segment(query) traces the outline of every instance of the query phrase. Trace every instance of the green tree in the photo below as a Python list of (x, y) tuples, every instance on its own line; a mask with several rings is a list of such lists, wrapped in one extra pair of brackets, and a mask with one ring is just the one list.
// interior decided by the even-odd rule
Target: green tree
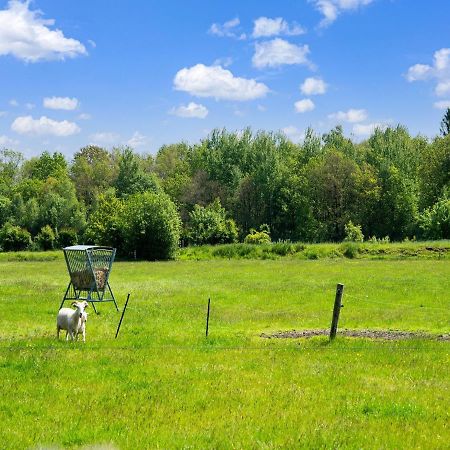
[(155, 175), (147, 173), (146, 174), (140, 165), (139, 159), (129, 146), (119, 150), (119, 166), (118, 175), (115, 184), (117, 195), (122, 198), (137, 193), (142, 193), (146, 191), (150, 191), (157, 192), (159, 189), (159, 182)]
[(450, 108), (447, 108), (446, 112), (445, 113), (441, 122), (440, 131), (441, 132), (442, 136), (446, 136), (450, 134)]
[(89, 145), (80, 149), (74, 156), (73, 162), (70, 168), (70, 176), (75, 186), (78, 198), (91, 210), (95, 205), (96, 200), (99, 194), (103, 193), (114, 184), (118, 173), (118, 163), (111, 153), (100, 147), (93, 145)]
[(193, 210), (189, 215), (189, 219), (188, 236), (189, 242), (195, 245), (212, 244), (220, 244), (236, 242), (238, 234), (237, 228), (234, 220), (228, 218), (225, 210), (221, 205), (220, 200), (216, 199), (213, 203), (205, 207), (199, 205), (195, 205)]
[(157, 193), (149, 192), (140, 193), (129, 196), (126, 200), (123, 217), (126, 250), (130, 254), (135, 251), (138, 258), (150, 260), (165, 260), (175, 258), (180, 238), (181, 223), (179, 215), (175, 205), (168, 195), (162, 192)]
[(58, 152), (54, 152), (52, 156), (48, 151), (44, 151), (39, 157), (34, 157), (24, 163), (23, 170), (23, 174), (24, 178), (32, 178), (44, 181), (49, 177), (60, 178), (67, 176), (67, 162), (64, 156)]

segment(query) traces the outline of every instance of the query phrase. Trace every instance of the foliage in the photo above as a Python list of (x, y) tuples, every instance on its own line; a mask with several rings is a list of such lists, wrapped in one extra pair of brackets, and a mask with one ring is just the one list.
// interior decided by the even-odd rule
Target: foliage
[(362, 232), (361, 225), (354, 225), (350, 220), (345, 226), (345, 239), (343, 240), (350, 242), (363, 242), (364, 240), (364, 236)]
[(254, 230), (256, 229), (251, 229), (249, 234), (245, 237), (244, 242), (244, 243), (249, 244), (268, 244), (271, 242), (270, 231), (269, 227), (267, 224), (263, 224), (262, 226), (261, 224), (259, 231)]
[(59, 230), (57, 238), (57, 242), (59, 247), (64, 248), (64, 247), (76, 245), (78, 242), (78, 236), (76, 230), (72, 228), (63, 228)]
[(30, 247), (32, 242), (30, 233), (28, 231), (16, 226), (6, 223), (0, 230), (0, 248), (4, 251), (16, 251), (25, 250)]
[(195, 245), (232, 243), (236, 242), (238, 234), (237, 228), (235, 222), (231, 219), (227, 219), (225, 210), (221, 205), (220, 200), (216, 199), (215, 201), (205, 207), (199, 205), (195, 205), (193, 210), (189, 215), (189, 226), (187, 234), (189, 242)]
[(39, 233), (36, 237), (36, 242), (41, 249), (46, 251), (47, 250), (51, 250), (55, 247), (55, 243), (56, 239), (55, 234), (51, 227), (48, 225), (44, 225), (46, 226), (42, 227)]
[(419, 219), (419, 226), (423, 238), (428, 239), (450, 239), (450, 198), (446, 195), (435, 204), (423, 212)]
[(124, 206), (122, 222), (125, 239), (124, 249), (130, 256), (134, 251), (138, 258), (150, 260), (161, 260), (174, 259), (176, 254), (180, 238), (181, 224), (180, 217), (175, 205), (166, 194), (162, 193), (146, 192), (129, 196)]
[(89, 218), (84, 237), (87, 244), (110, 246), (118, 249), (120, 253), (125, 253), (124, 242), (123, 220), (124, 216), (124, 201), (116, 197), (114, 191), (111, 190), (99, 195), (97, 202), (97, 208)]
[(440, 131), (442, 135), (442, 136), (446, 136), (450, 134), (450, 108), (447, 108), (447, 109), (444, 114), (444, 116), (441, 122)]

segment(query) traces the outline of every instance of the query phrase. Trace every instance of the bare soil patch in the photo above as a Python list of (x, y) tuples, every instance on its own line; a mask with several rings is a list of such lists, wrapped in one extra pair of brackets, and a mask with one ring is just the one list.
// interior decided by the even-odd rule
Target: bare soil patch
[[(419, 338), (443, 340), (448, 342), (450, 339), (450, 334), (432, 335), (426, 333), (390, 330), (369, 330), (365, 329), (361, 330), (353, 330), (343, 329), (337, 331), (339, 336), (374, 339), (393, 340), (399, 340)], [(323, 329), (317, 330), (298, 330), (280, 331), (270, 334), (262, 333), (259, 337), (266, 338), (288, 339), (309, 338), (319, 336), (329, 336), (329, 330)]]

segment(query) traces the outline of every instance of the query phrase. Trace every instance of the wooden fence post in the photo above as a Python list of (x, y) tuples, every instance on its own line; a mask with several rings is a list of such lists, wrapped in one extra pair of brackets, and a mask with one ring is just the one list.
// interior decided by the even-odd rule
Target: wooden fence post
[(342, 303), (341, 303), (343, 295), (344, 288), (344, 284), (337, 284), (336, 293), (333, 312), (331, 327), (330, 332), (330, 340), (333, 340), (336, 336), (340, 311), (341, 307), (343, 307)]

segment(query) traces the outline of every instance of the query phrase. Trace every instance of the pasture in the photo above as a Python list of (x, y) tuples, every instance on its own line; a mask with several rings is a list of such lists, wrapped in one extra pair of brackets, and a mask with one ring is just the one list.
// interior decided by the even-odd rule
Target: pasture
[[(55, 341), (55, 317), (69, 277), (61, 253), (49, 253), (0, 256), (0, 377), (2, 386), (0, 400), (0, 446), (6, 449), (29, 448), (85, 448), (98, 445), (121, 449), (161, 448), (448, 448), (450, 408), (449, 341), (441, 338), (450, 332), (450, 263), (447, 258), (361, 259), (302, 259), (289, 256), (274, 260), (230, 259), (163, 262), (115, 262), (110, 281), (121, 308), (128, 292), (132, 295), (118, 340), (113, 339), (120, 315), (111, 304), (99, 305), (100, 316), (90, 310), (86, 344)], [(338, 337), (331, 345), (325, 336), (306, 339), (264, 339), (259, 336), (279, 331), (329, 328), (336, 285), (340, 281), (345, 288), (339, 328), (424, 332), (431, 337), (393, 341)], [(211, 297), (210, 338), (204, 339), (207, 298)]]

